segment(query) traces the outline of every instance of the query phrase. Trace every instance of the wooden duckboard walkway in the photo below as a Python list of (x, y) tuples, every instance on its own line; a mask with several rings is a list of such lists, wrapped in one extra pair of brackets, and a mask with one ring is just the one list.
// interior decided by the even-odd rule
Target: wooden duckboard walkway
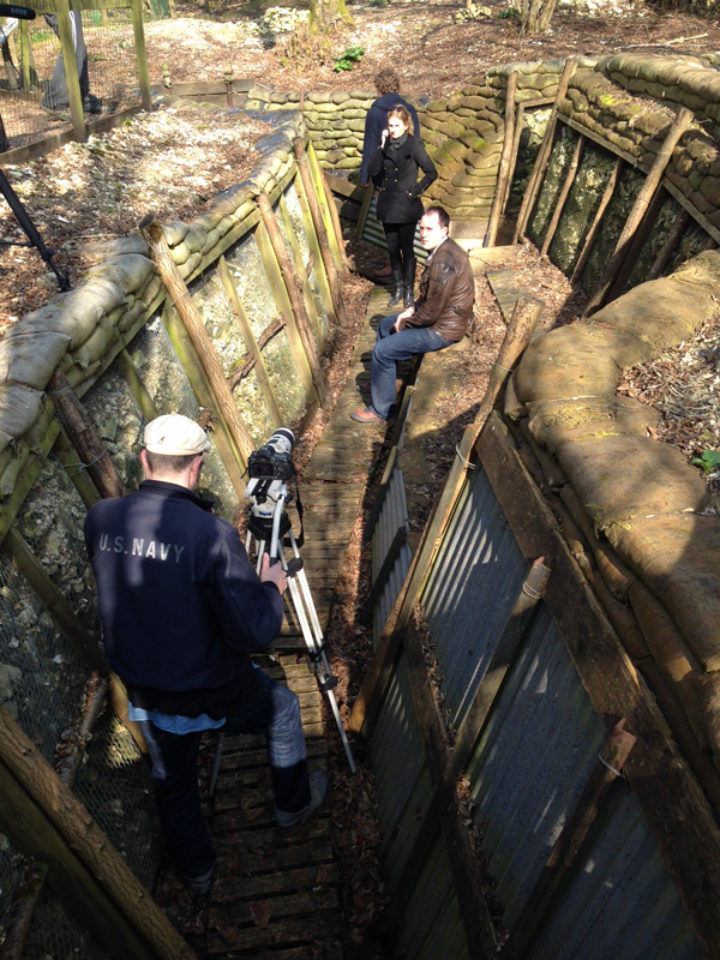
[[(266, 957), (276, 960), (316, 960), (319, 956), (342, 960), (338, 869), (333, 856), (330, 813), (327, 807), (290, 834), (277, 828), (272, 819), (273, 803), (267, 754), (263, 737), (236, 736), (224, 738), (214, 799), (207, 799), (206, 812), (218, 854), (216, 878), (212, 889), (205, 933), (190, 943), (200, 956), (221, 960)], [(358, 338), (348, 381), (301, 480), (300, 491), (304, 509), (305, 543), (300, 549), (319, 622), (325, 630), (337, 579), (365, 493), (371, 465), (383, 443), (385, 426), (363, 426), (350, 420), (349, 413), (363, 402), (356, 383), (367, 374), (368, 364), (362, 360), (375, 341), (374, 325), (387, 311), (387, 291), (378, 287), (371, 296), (367, 324)], [(283, 631), (275, 646), (275, 663), (264, 657), (257, 664), (299, 694), (310, 768), (324, 768), (327, 762), (326, 705), (304, 654), (306, 647), (292, 610), (288, 610)], [(209, 752), (204, 767), (211, 770), (216, 741), (210, 737), (202, 748)], [(297, 513), (291, 503), (289, 513), (297, 534)]]

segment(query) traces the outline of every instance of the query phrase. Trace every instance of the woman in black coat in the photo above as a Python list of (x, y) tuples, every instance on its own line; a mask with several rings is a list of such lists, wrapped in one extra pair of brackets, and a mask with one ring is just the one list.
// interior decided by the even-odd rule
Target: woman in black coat
[[(394, 289), (388, 305), (393, 306), (402, 303), (406, 306), (412, 305), (416, 264), (413, 243), (417, 223), (423, 214), (423, 206), (418, 196), (437, 178), (437, 172), (421, 141), (415, 137), (412, 120), (406, 108), (400, 103), (388, 111), (387, 127), (382, 132), (380, 146), (369, 163), (369, 173), (378, 185), (377, 217), (383, 226), (389, 253)], [(419, 169), (425, 174), (418, 183)]]

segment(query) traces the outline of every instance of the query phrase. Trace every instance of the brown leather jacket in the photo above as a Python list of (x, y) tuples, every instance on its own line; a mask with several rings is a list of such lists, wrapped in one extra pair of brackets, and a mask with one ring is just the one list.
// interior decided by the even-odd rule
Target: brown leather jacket
[(438, 247), (423, 269), (420, 282), (420, 297), (415, 303), (415, 314), (405, 321), (404, 327), (428, 327), (448, 341), (458, 341), (462, 339), (473, 316), (474, 296), (474, 280), (470, 263), (466, 252), (449, 237)]

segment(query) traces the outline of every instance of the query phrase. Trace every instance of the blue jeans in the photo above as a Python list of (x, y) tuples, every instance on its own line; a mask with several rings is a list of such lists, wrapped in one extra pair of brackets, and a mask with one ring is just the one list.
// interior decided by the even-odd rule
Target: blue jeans
[(397, 362), (411, 358), (415, 355), (444, 349), (455, 341), (446, 340), (428, 328), (418, 327), (410, 327), (395, 333), (394, 326), (397, 315), (383, 317), (378, 326), (376, 343), (371, 354), (371, 407), (377, 415), (386, 420), (394, 413), (396, 391), (395, 386)]
[[(208, 828), (202, 813), (197, 770), (197, 756), (202, 732), (179, 735), (166, 732), (151, 724), (143, 724), (153, 739), (153, 779), (157, 808), (169, 850), (185, 877), (201, 876), (215, 864), (216, 856)], [(306, 758), (306, 748), (297, 695), (258, 670), (262, 680), (261, 689), (249, 703), (238, 705), (238, 709), (220, 730), (224, 733), (266, 734), (276, 807), (282, 811), (295, 812), (303, 809), (311, 801)]]

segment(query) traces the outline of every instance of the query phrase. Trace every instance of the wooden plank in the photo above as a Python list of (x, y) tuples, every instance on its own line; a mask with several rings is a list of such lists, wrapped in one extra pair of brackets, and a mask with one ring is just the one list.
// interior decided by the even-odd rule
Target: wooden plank
[(358, 185), (352, 183), (348, 180), (325, 169), (324, 172), (331, 190), (336, 193), (361, 203), (365, 195), (365, 189)]
[(235, 874), (223, 881), (221, 893), (223, 901), (250, 899), (263, 896), (271, 896), (282, 892), (289, 888), (301, 889), (305, 886), (313, 886), (323, 884), (335, 885), (339, 882), (340, 875), (337, 863), (319, 863), (286, 871), (281, 874), (256, 874), (251, 877)]
[(290, 918), (262, 927), (255, 924), (247, 929), (230, 925), (223, 928), (224, 937), (220, 937), (214, 930), (208, 935), (209, 955), (231, 951), (254, 951), (252, 956), (263, 956), (258, 951), (270, 950), (275, 944), (304, 942), (315, 949), (318, 938), (318, 931), (322, 931), (324, 940), (326, 932), (329, 937), (339, 936), (341, 931), (341, 917), (339, 911), (319, 911), (306, 918)]
[[(70, 840), (66, 839), (14, 778), (4, 764), (0, 762), (0, 785), (3, 800), (0, 812), (0, 824), (17, 849), (27, 856), (37, 858), (38, 862), (47, 865), (47, 880), (65, 907), (83, 928), (87, 929), (109, 957), (119, 960), (129, 956), (142, 960), (155, 960), (158, 956), (138, 934), (131, 923), (77, 855)], [(188, 948), (184, 956), (192, 956)]]
[[(302, 916), (306, 916), (316, 911), (339, 911), (338, 893), (330, 887), (318, 886), (313, 890), (312, 885), (309, 889), (294, 893), (282, 891), (281, 895), (269, 896), (264, 905), (268, 907), (272, 926), (280, 919)], [(257, 907), (260, 906), (257, 896), (248, 901), (235, 900), (227, 904), (224, 897), (222, 903), (216, 906), (216, 914), (223, 924), (230, 923), (240, 926), (255, 925), (255, 918), (258, 914)]]
[(588, 261), (597, 235), (600, 229), (603, 216), (614, 194), (624, 162), (622, 158), (618, 157), (612, 172), (605, 187), (591, 225), (585, 237), (582, 248), (574, 267), (570, 279), (571, 283), (578, 281)]
[(577, 68), (577, 61), (571, 58), (566, 61), (558, 86), (543, 140), (540, 147), (522, 202), (512, 240), (513, 245), (523, 236), (537, 199), (540, 192), (558, 130), (558, 109), (560, 101), (565, 97), (571, 79)]
[(693, 119), (693, 113), (683, 106), (669, 130), (646, 178), (624, 223), (621, 233), (616, 242), (614, 250), (605, 267), (600, 284), (588, 302), (583, 313), (584, 318), (589, 316), (601, 307), (606, 300), (611, 286), (626, 257), (632, 239), (640, 225), (652, 198), (661, 182), (674, 150)]
[(518, 73), (515, 69), (509, 75), (507, 79), (506, 95), (504, 117), (504, 131), (502, 149), (499, 165), (496, 186), (493, 198), (486, 234), (484, 238), (483, 246), (492, 248), (495, 244), (501, 212), (509, 185), (508, 179), (510, 174), (513, 153), (515, 146), (515, 125), (516, 119), (515, 100), (518, 77)]
[[(69, 844), (74, 855), (67, 865), (76, 864), (79, 872), (86, 873), (93, 879), (86, 890), (87, 895), (109, 901), (108, 922), (112, 912), (119, 911), (132, 934), (145, 948), (138, 956), (181, 959), (193, 957), (190, 949), (157, 906), (104, 833), (69, 789), (60, 779), (34, 745), (4, 708), (0, 708), (0, 767), (7, 770), (9, 782), (17, 783), (17, 794), (37, 811), (39, 821), (48, 823), (50, 835), (56, 836), (61, 844)], [(11, 824), (6, 823), (4, 828), (12, 837), (14, 833)], [(129, 956), (137, 955), (131, 949)], [(67, 889), (68, 898), (73, 893)], [(41, 855), (38, 850), (32, 855)]]
[(565, 542), (553, 516), (521, 460), (499, 415), (493, 414), (475, 447), (520, 547), (526, 557), (543, 556), (553, 572), (544, 597), (597, 714), (604, 719), (627, 717), (627, 726), (639, 740), (624, 768), (701, 944), (710, 956), (717, 956), (717, 946), (720, 941), (720, 916), (717, 906), (720, 883), (720, 832), (711, 808), (696, 779), (679, 752), (664, 717), (633, 666)]
[(541, 256), (545, 256), (553, 239), (565, 205), (576, 176), (583, 152), (584, 138), (579, 136), (559, 194), (554, 206), (552, 214), (544, 236), (540, 250)]
[(630, 276), (640, 256), (641, 251), (649, 236), (667, 196), (663, 188), (659, 183), (637, 230), (630, 240), (628, 252), (611, 283), (606, 299), (611, 301), (622, 294)]

